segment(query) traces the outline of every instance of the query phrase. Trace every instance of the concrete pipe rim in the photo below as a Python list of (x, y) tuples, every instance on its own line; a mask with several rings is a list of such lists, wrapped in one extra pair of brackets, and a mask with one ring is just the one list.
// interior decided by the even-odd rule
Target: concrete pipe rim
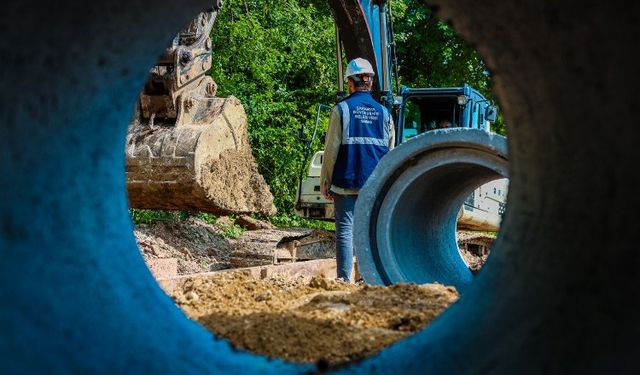
[[(479, 186), (492, 180), (508, 177), (507, 138), (478, 129), (457, 128), (433, 131), (423, 134), (401, 145), (384, 157), (360, 193), (356, 206), (354, 224), (354, 245), (360, 272), (367, 283), (385, 285), (400, 282), (416, 282), (421, 283), (437, 281), (463, 290), (474, 278), (458, 252), (455, 234), (457, 213), (467, 195)], [(453, 181), (464, 180), (461, 184), (442, 193), (430, 192), (431, 196), (440, 198), (444, 202), (435, 202), (427, 196), (429, 186)], [(421, 219), (423, 213), (418, 210), (425, 207), (433, 208), (437, 214), (427, 216), (424, 227), (420, 223), (406, 219)], [(398, 233), (398, 225), (412, 225), (413, 234)], [(429, 250), (421, 254), (416, 248), (428, 244)], [(429, 227), (441, 226), (445, 229), (431, 231)], [(411, 250), (402, 249), (410, 242)], [(426, 228), (422, 233), (417, 227)], [(434, 263), (425, 263), (429, 258)]]

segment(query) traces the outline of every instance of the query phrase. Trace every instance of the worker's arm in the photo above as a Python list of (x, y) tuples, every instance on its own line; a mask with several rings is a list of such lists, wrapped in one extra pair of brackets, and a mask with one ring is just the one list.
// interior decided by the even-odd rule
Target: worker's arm
[(393, 119), (390, 115), (389, 120), (389, 142), (388, 149), (391, 150), (395, 147), (395, 128), (393, 120)]
[(325, 144), (324, 153), (321, 171), (320, 185), (321, 193), (325, 198), (330, 199), (330, 189), (332, 181), (332, 177), (335, 164), (341, 144), (342, 132), (342, 126), (340, 116), (340, 112), (337, 106), (332, 109), (330, 117), (329, 125), (325, 139)]

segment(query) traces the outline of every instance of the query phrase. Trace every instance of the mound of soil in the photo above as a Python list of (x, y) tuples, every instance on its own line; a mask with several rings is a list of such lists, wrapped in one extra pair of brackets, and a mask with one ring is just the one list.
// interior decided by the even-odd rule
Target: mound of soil
[(273, 197), (263, 176), (259, 173), (255, 159), (252, 155), (246, 139), (246, 134), (243, 134), (243, 148), (238, 150), (232, 149), (226, 150), (221, 153), (219, 159), (213, 160), (203, 168), (202, 177), (203, 187), (207, 192), (209, 199), (221, 208), (231, 213), (235, 212), (248, 213), (257, 212), (267, 215), (275, 215), (277, 210), (273, 202)]
[(306, 363), (320, 362), (335, 365), (360, 359), (371, 355), (389, 345), (423, 328), (459, 297), (454, 288), (435, 284), (418, 285), (412, 284), (399, 284), (387, 287), (349, 284), (317, 277), (311, 279), (279, 277), (267, 280), (257, 280), (247, 274), (235, 271), (206, 278), (194, 278), (186, 282), (181, 290), (174, 292), (173, 297), (177, 304), (192, 318), (219, 336), (229, 340), (235, 348), (293, 362)]
[(224, 238), (224, 227), (234, 223), (231, 219), (224, 217), (219, 219), (215, 226), (196, 218), (192, 217), (182, 222), (157, 222), (153, 224), (141, 224), (136, 226), (134, 233), (140, 250), (148, 264), (155, 259), (177, 259), (177, 275), (184, 275), (242, 267), (271, 264), (276, 260), (292, 261), (293, 256), (288, 250), (292, 245), (300, 248), (297, 259), (302, 260), (329, 258), (334, 256), (335, 234), (325, 231), (299, 228), (279, 229), (264, 229), (245, 231), (238, 239)]
[(461, 255), (471, 271), (475, 274), (484, 266), (490, 254), (490, 249), (496, 238), (495, 234), (483, 232), (465, 231), (457, 231), (457, 240)]
[(232, 251), (232, 243), (222, 235), (223, 230), (217, 226), (211, 225), (197, 218), (190, 218), (182, 222), (177, 223), (169, 222), (160, 222), (152, 224), (139, 224), (134, 231), (138, 246), (146, 260), (155, 259), (176, 258), (178, 263), (178, 275), (189, 274), (213, 271), (230, 268), (229, 258)]

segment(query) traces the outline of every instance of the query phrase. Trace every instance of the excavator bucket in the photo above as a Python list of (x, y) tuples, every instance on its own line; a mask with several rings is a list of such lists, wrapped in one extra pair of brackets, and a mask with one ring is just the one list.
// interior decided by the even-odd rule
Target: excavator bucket
[(126, 148), (126, 166), (127, 186), (130, 208), (199, 211), (221, 214), (258, 212), (267, 215), (275, 214), (273, 198), (264, 179), (259, 173), (249, 145), (247, 131), (247, 117), (241, 102), (235, 97), (222, 98), (216, 97), (217, 85), (206, 73), (211, 66), (212, 47), (209, 35), (216, 17), (216, 11), (212, 10), (202, 13), (178, 34), (153, 69), (140, 97), (138, 108), (129, 127)]

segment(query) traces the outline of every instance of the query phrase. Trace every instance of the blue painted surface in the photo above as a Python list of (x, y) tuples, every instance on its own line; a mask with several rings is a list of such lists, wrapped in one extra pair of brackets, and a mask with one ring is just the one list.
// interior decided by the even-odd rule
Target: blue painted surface
[(0, 374), (102, 373), (109, 374), (266, 373), (300, 372), (306, 368), (238, 352), (187, 318), (161, 290), (146, 267), (134, 240), (125, 191), (124, 145), (127, 126), (138, 94), (149, 69), (174, 32), (210, 3), (206, 1), (165, 2), (133, 0), (122, 6), (114, 1), (99, 1), (86, 3), (4, 2), (1, 22), (4, 36), (0, 42), (2, 61), (2, 83), (5, 88), (0, 95), (0, 281)]
[[(133, 105), (148, 69), (173, 33), (209, 2), (203, 1), (94, 1), (85, 3), (5, 0), (0, 18), (1, 83), (0, 102), (0, 373), (103, 373), (107, 374), (276, 373), (303, 372), (307, 369), (236, 352), (185, 318), (153, 281), (136, 250), (126, 209), (123, 166), (124, 134)], [(446, 5), (469, 16), (466, 35), (485, 42), (481, 45), (494, 59), (503, 91), (517, 105), (535, 97), (535, 110), (511, 104), (511, 115), (523, 122), (511, 128), (516, 174), (507, 227), (485, 269), (461, 300), (425, 330), (364, 361), (342, 371), (353, 373), (511, 374), (570, 373), (636, 373), (638, 352), (638, 310), (632, 302), (638, 291), (637, 213), (636, 192), (639, 156), (632, 87), (627, 80), (637, 68), (625, 52), (639, 35), (633, 12), (624, 7), (582, 7), (578, 13), (574, 3), (559, 1), (561, 6), (527, 19), (527, 10), (539, 10), (539, 1), (527, 0), (512, 6), (496, 1), (481, 4), (467, 0)], [(501, 12), (488, 29), (485, 9)], [(572, 86), (580, 95), (550, 95)], [(601, 126), (612, 118), (619, 119), (619, 126)], [(581, 226), (566, 227), (579, 216)], [(605, 21), (586, 28), (571, 25), (588, 25), (595, 20)], [(501, 30), (512, 30), (508, 38)]]

